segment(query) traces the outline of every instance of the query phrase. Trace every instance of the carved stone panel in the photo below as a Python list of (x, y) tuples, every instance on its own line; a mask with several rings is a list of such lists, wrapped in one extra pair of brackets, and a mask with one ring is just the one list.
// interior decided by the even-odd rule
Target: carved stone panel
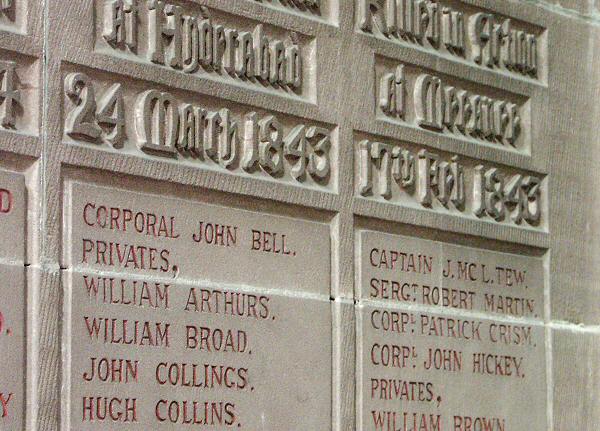
[(595, 344), (600, 338), (600, 175), (600, 0), (0, 0), (0, 431), (144, 431), (176, 429), (286, 431), (597, 431), (600, 408), (595, 405), (600, 372)]
[(542, 317), (544, 310), (544, 267), (542, 258), (503, 253), (419, 238), (362, 231), (357, 234), (360, 267), (359, 280), (359, 303), (357, 312), (357, 416), (360, 430), (444, 430), (495, 429), (546, 430), (545, 367), (545, 336)]
[(63, 425), (68, 429), (99, 430), (117, 423), (129, 429), (169, 429), (189, 425), (222, 429), (330, 429), (332, 383), (332, 307), (329, 300), (329, 228), (326, 223), (165, 196), (103, 187), (69, 179), (66, 192), (65, 238), (64, 309), (66, 323), (63, 330), (65, 395)]
[(25, 382), (26, 372), (26, 329), (25, 320), (27, 315), (26, 307), (25, 271), (22, 265), (0, 265), (0, 362), (4, 371), (0, 374), (0, 429), (24, 431), (26, 398)]
[(543, 54), (545, 49), (543, 28), (496, 13), (478, 5), (474, 7), (466, 7), (449, 0), (438, 1), (430, 0), (403, 0), (399, 1), (377, 0), (356, 0), (357, 18), (356, 26), (361, 31), (374, 37), (383, 38), (397, 44), (408, 45), (425, 50), (442, 57), (449, 57), (456, 61), (467, 61), (474, 67), (480, 67), (530, 79), (544, 79), (546, 71)]
[(262, 287), (328, 297), (330, 287), (330, 261), (329, 228), (326, 224), (243, 210), (170, 198), (166, 196), (143, 194), (75, 182), (69, 183), (67, 206), (67, 225), (65, 231), (65, 266), (77, 268), (89, 268), (98, 271), (121, 272), (157, 277), (181, 278), (194, 281), (202, 280)]
[(103, 430), (115, 423), (132, 430), (167, 430), (186, 426), (243, 429), (327, 430), (330, 425), (331, 373), (331, 306), (327, 300), (287, 296), (272, 292), (216, 287), (207, 284), (180, 284), (173, 280), (78, 272), (70, 272), (64, 279), (68, 294), (65, 314), (68, 318), (64, 335), (67, 345), (68, 364), (66, 370), (69, 413), (64, 422), (68, 429)]
[(20, 173), (0, 169), (0, 221), (3, 231), (11, 233), (10, 240), (0, 241), (0, 258), (9, 261), (17, 261), (21, 263), (25, 261), (26, 241), (26, 222), (27, 196), (25, 184), (25, 177)]
[(360, 299), (371, 300), (391, 305), (420, 305), (445, 309), (457, 312), (461, 311), (501, 315), (507, 317), (523, 317), (541, 321), (544, 310), (544, 263), (542, 258), (504, 253), (456, 245), (413, 237), (383, 234), (371, 231), (361, 231), (359, 235), (360, 279), (358, 290)]
[(357, 416), (360, 430), (412, 430), (481, 429), (546, 430), (546, 378), (544, 332), (543, 326), (529, 322), (498, 321), (480, 317), (447, 315), (418, 310), (367, 305), (358, 305), (357, 360)]
[(131, 0), (100, 1), (96, 0), (97, 50), (116, 56), (125, 55), (135, 61), (168, 69), (184, 74), (212, 79), (221, 82), (231, 82), (239, 85), (248, 84), (258, 89), (299, 98), (310, 99), (315, 83), (314, 69), (310, 67), (314, 54), (310, 39), (271, 24), (237, 17), (221, 11), (189, 2), (153, 1), (136, 2)]
[(375, 60), (377, 90), (376, 108), (379, 119), (396, 124), (402, 124), (427, 130), (433, 133), (441, 134), (469, 142), (475, 145), (487, 145), (505, 150), (531, 154), (531, 104), (526, 95), (517, 95), (495, 88), (443, 75), (435, 71), (378, 56)]
[(2, 169), (0, 173), (0, 230), (5, 233), (0, 245), (0, 362), (3, 370), (0, 374), (0, 429), (24, 431), (26, 411), (26, 384), (27, 368), (26, 364), (27, 334), (27, 295), (25, 269), (25, 253), (27, 198), (24, 174)]
[(64, 141), (70, 143), (76, 143), (121, 154), (133, 153), (146, 159), (175, 161), (181, 165), (226, 173), (326, 191), (334, 191), (336, 186), (337, 134), (333, 126), (314, 121), (307, 121), (261, 108), (232, 103), (228, 101), (157, 85), (150, 88), (146, 82), (124, 80), (116, 75), (100, 73), (79, 67), (67, 69), (64, 75)]
[(545, 231), (547, 223), (547, 180), (543, 175), (470, 158), (465, 158), (455, 154), (433, 150), (410, 143), (406, 144), (388, 139), (382, 139), (361, 133), (355, 136), (355, 177), (356, 195), (361, 199), (375, 200), (401, 206), (465, 218), (478, 219), (494, 224), (503, 224), (531, 230)]

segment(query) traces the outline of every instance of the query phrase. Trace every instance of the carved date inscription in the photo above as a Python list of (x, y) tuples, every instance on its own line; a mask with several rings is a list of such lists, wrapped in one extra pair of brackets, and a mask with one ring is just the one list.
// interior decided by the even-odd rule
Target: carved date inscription
[(416, 204), (428, 209), (502, 223), (535, 228), (543, 228), (545, 219), (544, 212), (544, 178), (539, 175), (495, 166), (490, 164), (468, 159), (462, 160), (456, 155), (437, 153), (424, 148), (418, 149), (411, 145), (403, 146), (395, 144), (364, 139), (356, 144), (356, 156), (355, 168), (358, 194), (369, 199), (380, 199), (401, 205), (412, 206)]
[(544, 272), (541, 258), (507, 254), (406, 237), (364, 231), (360, 233), (360, 298), (358, 307), (357, 364), (358, 375), (357, 410), (360, 430), (460, 431), (485, 430), (546, 430), (543, 300)]
[(93, 81), (86, 73), (74, 72), (66, 75), (64, 85), (66, 103), (65, 134), (74, 140), (107, 145), (120, 150), (131, 145), (151, 156), (182, 159), (194, 164), (198, 163), (245, 175), (261, 175), (269, 179), (286, 180), (294, 184), (312, 184), (325, 188), (330, 182), (332, 167), (332, 133), (329, 128), (316, 124), (307, 124), (270, 113), (261, 113), (249, 109), (241, 111), (238, 106), (227, 109), (224, 102), (207, 102), (199, 97), (190, 98), (189, 93), (178, 95), (159, 88), (136, 91), (118, 82), (110, 81), (106, 84)]
[(285, 218), (214, 205), (70, 182), (66, 193), (72, 198), (67, 206), (69, 225), (66, 238), (69, 294), (67, 302), (69, 366), (63, 371), (69, 384), (70, 409), (65, 420), (78, 429), (97, 430), (120, 424), (130, 430), (170, 429), (187, 425), (217, 429), (330, 429), (331, 365), (331, 307), (329, 301), (329, 232), (326, 224)]

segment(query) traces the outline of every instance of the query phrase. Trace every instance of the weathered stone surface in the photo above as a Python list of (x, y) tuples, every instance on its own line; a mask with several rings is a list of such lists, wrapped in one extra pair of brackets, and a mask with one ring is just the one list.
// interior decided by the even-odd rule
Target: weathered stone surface
[(0, 258), (10, 261), (14, 261), (25, 262), (27, 222), (26, 216), (27, 204), (27, 194), (25, 184), (25, 176), (21, 173), (14, 172), (6, 170), (0, 170), (0, 223), (4, 232), (10, 233), (10, 240), (0, 241)]
[(330, 278), (330, 250), (329, 227), (325, 224), (208, 204), (181, 200), (159, 195), (142, 194), (124, 190), (117, 190), (76, 182), (69, 183), (66, 195), (70, 197), (65, 203), (66, 225), (64, 265), (75, 268), (89, 268), (101, 271), (134, 273), (160, 277), (182, 278), (188, 280), (205, 280), (214, 283), (220, 282), (307, 293), (328, 297)]
[(415, 304), (445, 308), (449, 310), (482, 312), (515, 317), (524, 317), (541, 320), (544, 312), (544, 271), (542, 259), (454, 245), (412, 237), (388, 235), (371, 231), (360, 231), (357, 249), (360, 261), (360, 298), (392, 305)]
[(360, 430), (413, 429), (492, 429), (547, 430), (544, 330), (542, 326), (523, 322), (493, 320), (462, 316), (435, 314), (417, 309), (387, 308), (368, 305), (358, 305), (357, 362), (357, 416)]
[[(361, 430), (418, 429), (546, 429), (545, 370), (545, 336), (541, 317), (544, 311), (544, 261), (538, 257), (516, 255), (413, 237), (362, 230), (357, 233), (357, 253), (360, 261), (357, 348), (357, 419)], [(466, 405), (461, 400), (477, 397), (477, 403)], [(533, 397), (536, 401), (524, 406)]]
[[(22, 423), (0, 423), (0, 429), (44, 431), (63, 429), (117, 429), (112, 420), (82, 423), (84, 397), (139, 398), (139, 422), (119, 425), (127, 429), (176, 428), (156, 418), (159, 399), (207, 399), (235, 403), (235, 428), (275, 430), (306, 429), (416, 431), (419, 427), (404, 425), (400, 410), (426, 415), (433, 430), (439, 415), (443, 431), (477, 431), (476, 418), (496, 418), (495, 429), (596, 430), (600, 422), (594, 391), (594, 343), (600, 322), (598, 177), (600, 122), (600, 12), (597, 0), (292, 0), (0, 0), (0, 215), (1, 313), (23, 324), (21, 335), (6, 350), (0, 334), (0, 356), (10, 370), (0, 369), (0, 393), (7, 375), (23, 392), (15, 400)], [(270, 297), (272, 320), (183, 311), (139, 306), (91, 301), (83, 277), (173, 286), (173, 304), (182, 305), (190, 288)], [(532, 328), (524, 346), (407, 333), (378, 333), (369, 317), (373, 310), (480, 322), (485, 331), (494, 325)], [(246, 366), (255, 390), (165, 388), (156, 382), (156, 361)], [(90, 340), (85, 317), (173, 323), (173, 345), (158, 351)], [(245, 330), (254, 349), (252, 354), (189, 353), (180, 345), (186, 324)], [(431, 382), (435, 402), (377, 400), (371, 397), (371, 377)], [(139, 383), (85, 382), (84, 374), (95, 358), (140, 360)], [(372, 263), (369, 250), (405, 250), (434, 257), (430, 272), (396, 271)], [(383, 342), (416, 348), (416, 368), (380, 371), (370, 356), (370, 346)], [(518, 378), (472, 374), (472, 354), (484, 352), (522, 359)], [(462, 371), (421, 370), (428, 349), (463, 353)], [(373, 412), (396, 412), (396, 425), (372, 425)], [(98, 226), (97, 209), (105, 207), (114, 229)], [(15, 193), (14, 209), (5, 214), (4, 189)], [(135, 216), (140, 212), (145, 234), (135, 233)], [(131, 209), (132, 221), (124, 231), (125, 210)], [(193, 241), (202, 221), (204, 238)]]
[(597, 389), (600, 379), (600, 372), (598, 359), (600, 355), (600, 332), (569, 328), (554, 328), (552, 332), (552, 343), (553, 353), (552, 357), (554, 386), (553, 390), (554, 410), (553, 418), (554, 424), (554, 429), (559, 430), (575, 427), (579, 429), (592, 430), (600, 423), (600, 412), (597, 407), (599, 402)]
[(26, 303), (25, 270), (22, 266), (14, 265), (0, 265), (0, 312), (0, 362), (4, 370), (0, 376), (0, 428), (17, 430), (24, 429), (26, 409), (26, 390), (25, 386), (26, 372), (26, 350), (28, 338), (26, 332), (25, 320), (27, 315)]
[(67, 344), (66, 353), (69, 360), (63, 374), (68, 382), (69, 409), (65, 413), (65, 426), (88, 430), (106, 429), (109, 424), (120, 423), (128, 429), (170, 429), (187, 425), (244, 429), (329, 429), (331, 425), (331, 306), (328, 300), (308, 299), (261, 292), (209, 287), (201, 284), (179, 284), (168, 279), (145, 279), (101, 276), (95, 273), (69, 272), (64, 277), (67, 293), (65, 315), (68, 319), (63, 336)]

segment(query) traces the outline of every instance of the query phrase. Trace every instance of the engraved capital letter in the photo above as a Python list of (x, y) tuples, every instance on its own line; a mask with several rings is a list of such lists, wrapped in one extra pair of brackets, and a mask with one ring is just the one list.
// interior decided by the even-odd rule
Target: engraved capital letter
[(272, 175), (278, 175), (283, 169), (283, 127), (277, 118), (272, 115), (269, 115), (259, 121), (259, 132), (260, 136), (259, 153), (259, 162), (262, 168), (268, 173)]
[(417, 194), (419, 202), (426, 207), (431, 207), (433, 200), (433, 187), (437, 186), (438, 178), (437, 172), (438, 170), (438, 156), (423, 149), (419, 151), (418, 158), (418, 171)]
[(253, 76), (255, 65), (255, 60), (253, 42), (252, 34), (248, 32), (239, 32), (238, 37), (238, 45), (235, 69), (236, 74), (240, 77), (244, 77), (245, 76), (249, 78)]
[(271, 43), (269, 49), (271, 58), (270, 65), (270, 75), (269, 79), (270, 83), (274, 84), (281, 83), (285, 83), (286, 79), (286, 68), (285, 47), (282, 41), (277, 40)]
[(200, 35), (197, 17), (188, 17), (183, 18), (182, 35), (182, 61), (183, 71), (186, 73), (193, 73), (198, 69), (199, 63), (199, 37)]
[(415, 109), (419, 126), (436, 130), (443, 130), (444, 101), (442, 95), (442, 86), (439, 78), (426, 74), (422, 74), (417, 79), (414, 91)]
[(135, 122), (138, 139), (138, 146), (143, 150), (147, 150), (165, 154), (172, 155), (176, 152), (175, 145), (177, 136), (179, 117), (175, 99), (167, 93), (162, 93), (156, 90), (149, 90), (139, 95), (136, 103), (135, 118)]
[(445, 7), (442, 10), (442, 39), (444, 44), (448, 50), (459, 55), (463, 53), (465, 49), (465, 40), (464, 33), (465, 35), (464, 14), (461, 12), (454, 11), (449, 8)]
[(521, 118), (519, 114), (517, 105), (512, 103), (507, 103), (505, 107), (505, 111), (507, 120), (505, 129), (504, 130), (504, 139), (508, 144), (514, 145), (520, 134)]
[(481, 217), (487, 215), (498, 221), (502, 221), (505, 215), (504, 190), (504, 178), (497, 168), (492, 168), (486, 171), (484, 167), (480, 165), (475, 168), (473, 195), (474, 206), (473, 211), (476, 216)]
[(473, 61), (478, 64), (486, 66), (491, 66), (493, 62), (492, 49), (492, 32), (494, 27), (493, 20), (493, 15), (485, 13), (478, 13), (469, 18), (469, 34), (472, 44), (472, 52), (471, 56)]
[(358, 145), (358, 161), (359, 177), (358, 181), (359, 187), (358, 193), (362, 196), (366, 196), (370, 194), (372, 190), (372, 180), (373, 172), (370, 153), (371, 153), (371, 143), (367, 140), (363, 140)]
[(270, 63), (269, 40), (264, 34), (263, 29), (263, 25), (259, 24), (255, 29), (253, 33), (254, 52), (255, 60), (255, 76), (258, 78), (266, 81), (269, 77), (270, 69)]
[(451, 194), (451, 200), (454, 205), (457, 209), (462, 210), (464, 207), (466, 200), (466, 192), (464, 167), (458, 161), (458, 156), (453, 156), (451, 163), (451, 168), (452, 174), (454, 178), (454, 187)]
[[(163, 0), (149, 0), (148, 5), (148, 54), (152, 62), (160, 64), (165, 64), (165, 38), (170, 41), (169, 45), (169, 53), (168, 66), (178, 68), (182, 67), (182, 18), (183, 10), (180, 6), (170, 5), (165, 5)], [(162, 19), (166, 17), (166, 22)]]
[(426, 3), (427, 15), (427, 25), (426, 36), (429, 41), (432, 45), (437, 46), (439, 43), (441, 36), (441, 16), (440, 6), (436, 3)]
[(177, 144), (177, 148), (181, 151), (186, 151), (194, 154), (199, 157), (203, 157), (204, 142), (203, 141), (207, 112), (204, 108), (196, 107), (190, 104), (182, 104), (180, 107), (179, 118), (179, 134)]
[(373, 17), (374, 11), (378, 11), (380, 7), (376, 0), (358, 0), (357, 15), (357, 21), (359, 26), (361, 30), (368, 32), (372, 32), (373, 21)]
[(394, 73), (386, 73), (381, 79), (379, 101), (379, 105), (383, 112), (389, 115), (403, 117), (405, 108), (405, 100), (404, 96), (405, 88), (404, 65), (399, 65)]
[(296, 44), (292, 44), (286, 48), (285, 56), (287, 64), (285, 68), (286, 70), (286, 84), (294, 88), (299, 88), (302, 83), (302, 59), (299, 46)]
[(416, 173), (415, 172), (416, 168), (415, 157), (409, 150), (402, 150), (398, 148), (398, 155), (394, 157), (392, 173), (395, 180), (400, 183), (403, 188), (412, 188), (415, 182)]
[(450, 200), (450, 196), (455, 184), (455, 180), (449, 163), (445, 161), (441, 161), (438, 166), (438, 192), (437, 197), (439, 202), (445, 207), (447, 207)]
[[(70, 73), (65, 79), (65, 93), (72, 101), (76, 106), (67, 116), (65, 122), (65, 133), (74, 139), (81, 139), (94, 142), (100, 137), (102, 130), (95, 121), (96, 107), (96, 100), (93, 86), (91, 80), (86, 74), (80, 73)], [(5, 99), (3, 106), (9, 101)]]
[(527, 35), (527, 60), (526, 67), (525, 71), (534, 77), (538, 76), (537, 75), (538, 64), (537, 63), (537, 38), (533, 35)]
[(230, 110), (226, 108), (220, 110), (222, 130), (219, 145), (219, 162), (222, 167), (229, 168), (235, 160), (237, 155), (238, 135), (238, 125), (232, 118)]
[(258, 147), (259, 143), (258, 130), (258, 121), (256, 112), (250, 112), (244, 116), (243, 123), (243, 155), (241, 164), (243, 169), (248, 172), (251, 172), (255, 167), (258, 161)]
[(378, 191), (379, 195), (386, 199), (390, 199), (392, 195), (391, 184), (393, 159), (392, 161), (393, 149), (391, 145), (375, 142), (371, 146), (371, 158), (379, 162), (378, 165)]
[(104, 10), (104, 21), (103, 36), (106, 41), (114, 47), (124, 45), (133, 50), (137, 48), (137, 6), (134, 0), (113, 0), (105, 3)]

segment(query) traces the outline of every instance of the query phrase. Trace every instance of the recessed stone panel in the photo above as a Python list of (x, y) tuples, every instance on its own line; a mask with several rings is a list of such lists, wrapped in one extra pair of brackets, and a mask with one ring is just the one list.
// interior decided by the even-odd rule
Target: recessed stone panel
[(0, 265), (0, 361), (3, 370), (0, 374), (0, 430), (24, 430), (26, 400), (25, 396), (26, 356), (25, 352), (26, 346), (26, 332), (25, 321), (27, 313), (25, 303), (26, 294), (25, 281), (25, 271), (23, 266)]
[(360, 282), (359, 289), (361, 299), (379, 301), (393, 306), (415, 304), (437, 307), (464, 312), (481, 312), (521, 318), (542, 320), (544, 311), (544, 265), (543, 258), (503, 253), (477, 248), (454, 245), (420, 238), (380, 233), (372, 231), (362, 231), (358, 233), (359, 239)]
[(330, 227), (325, 223), (244, 210), (158, 195), (104, 187), (73, 181), (67, 185), (64, 255), (65, 266), (159, 277), (182, 278), (188, 280), (203, 280), (306, 293), (329, 297), (330, 285)]
[(26, 220), (27, 197), (24, 176), (16, 172), (5, 170), (0, 170), (0, 224), (4, 232), (10, 235), (0, 242), (0, 258), (12, 261), (24, 262), (25, 256)]
[(544, 327), (527, 322), (490, 320), (483, 318), (431, 313), (411, 308), (396, 308), (367, 305), (363, 303), (357, 307), (357, 417), (359, 430), (489, 430), (546, 431), (546, 375), (544, 337)]
[(63, 67), (64, 92), (63, 97), (63, 141), (70, 144), (75, 143), (124, 155), (132, 154), (153, 160), (163, 160), (198, 169), (222, 172), (248, 178), (260, 178), (264, 180), (323, 191), (334, 192), (337, 186), (338, 132), (331, 124), (295, 117), (271, 110), (237, 103), (146, 81), (125, 79), (119, 75), (103, 72), (86, 67)]
[(548, 184), (548, 175), (463, 156), (450, 152), (433, 149), (411, 143), (358, 132), (354, 136), (355, 154), (354, 163), (355, 193), (359, 198), (382, 202), (407, 208), (412, 208), (479, 221), (531, 230), (547, 232), (549, 195)]
[(22, 34), (25, 30), (28, 13), (32, 12), (29, 9), (38, 7), (37, 5), (28, 3), (34, 3), (27, 0), (5, 0), (0, 3), (0, 29)]
[(430, 0), (420, 1), (411, 0), (398, 2), (375, 0), (356, 0), (356, 26), (358, 31), (398, 44), (405, 45), (460, 62), (466, 62), (473, 66), (504, 73), (516, 78), (526, 78), (543, 81), (547, 75), (545, 32), (540, 26), (501, 15), (479, 5), (469, 5), (451, 0), (439, 2)]
[(296, 32), (288, 31), (272, 24), (234, 15), (189, 1), (173, 1), (141, 2), (138, 8), (129, 1), (112, 0), (108, 2), (97, 0), (95, 4), (96, 51), (122, 57), (154, 67), (160, 73), (159, 67), (188, 75), (206, 78), (219, 82), (251, 87), (256, 90), (293, 97), (297, 100), (314, 100), (316, 84), (314, 62), (316, 57), (314, 39)]
[(66, 291), (64, 339), (66, 343), (64, 376), (66, 384), (65, 414), (63, 423), (65, 429), (103, 430), (121, 427), (130, 430), (168, 430), (188, 427), (205, 429), (331, 430), (331, 344), (331, 305), (328, 300), (284, 296), (263, 291), (243, 291), (233, 288), (208, 286), (201, 284), (179, 284), (168, 279), (141, 278), (70, 271), (64, 277)]
[(527, 154), (531, 154), (531, 106), (528, 95), (518, 95), (505, 90), (467, 81), (408, 63), (376, 55), (375, 62), (375, 76), (377, 87), (375, 107), (378, 119), (396, 124), (424, 129), (432, 132), (467, 141), (475, 145), (487, 145), (499, 149)]

